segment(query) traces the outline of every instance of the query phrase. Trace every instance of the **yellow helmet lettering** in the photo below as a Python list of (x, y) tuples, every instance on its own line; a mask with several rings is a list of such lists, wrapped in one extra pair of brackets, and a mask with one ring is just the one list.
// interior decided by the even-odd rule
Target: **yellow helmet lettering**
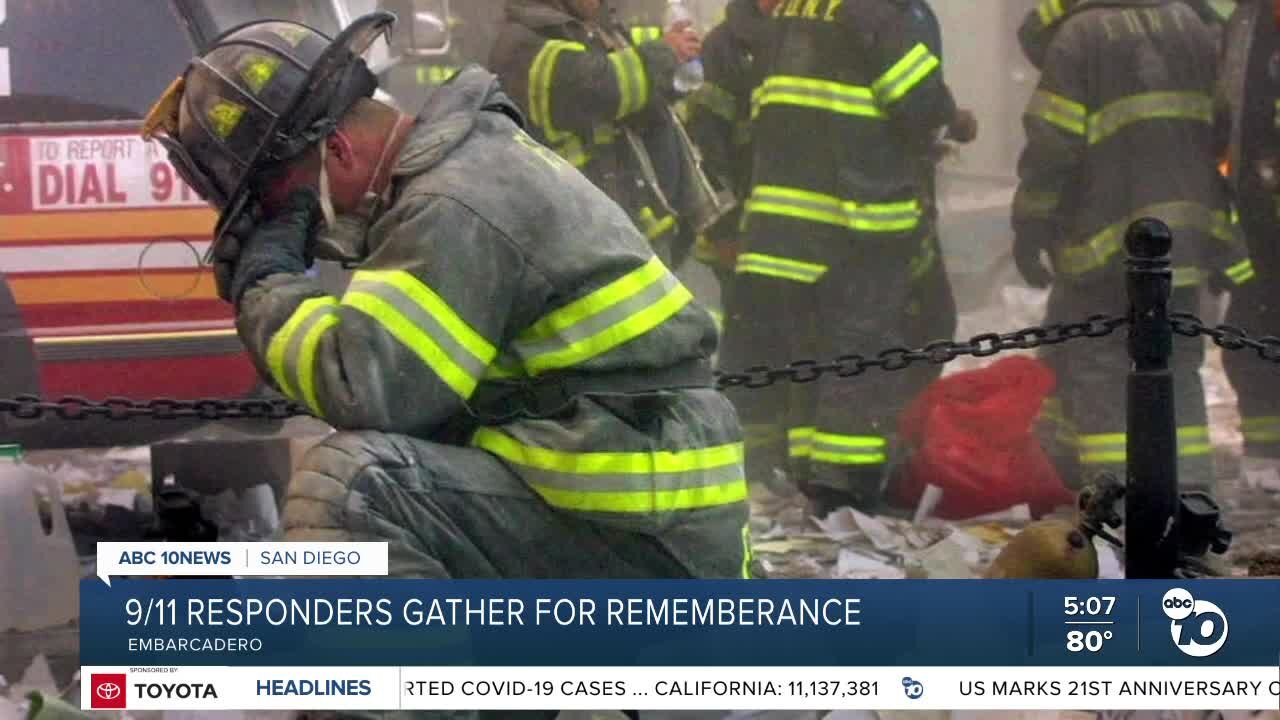
[(209, 121), (214, 132), (221, 138), (226, 139), (237, 127), (245, 111), (245, 106), (225, 100), (219, 100), (207, 111), (206, 116)]
[(259, 95), (274, 76), (281, 63), (280, 59), (257, 54), (248, 54), (240, 61), (238, 70), (241, 77), (255, 95)]

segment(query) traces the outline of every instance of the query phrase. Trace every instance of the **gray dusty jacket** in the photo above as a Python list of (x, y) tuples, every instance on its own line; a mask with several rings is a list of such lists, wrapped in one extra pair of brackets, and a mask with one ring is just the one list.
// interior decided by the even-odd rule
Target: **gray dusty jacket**
[(706, 361), (716, 347), (713, 321), (651, 250), (624, 212), (569, 164), (523, 132), (519, 113), (488, 72), (471, 66), (431, 96), (395, 166), (393, 203), (369, 230), (369, 255), (342, 298), (325, 295), (316, 282), (302, 275), (274, 275), (246, 294), (237, 325), (264, 375), (340, 429), (379, 430), (449, 443), (468, 443), (497, 455), (553, 507), (640, 532), (685, 534), (690, 556), (709, 543), (741, 542), (746, 512), (739, 425), (732, 406), (712, 385)]

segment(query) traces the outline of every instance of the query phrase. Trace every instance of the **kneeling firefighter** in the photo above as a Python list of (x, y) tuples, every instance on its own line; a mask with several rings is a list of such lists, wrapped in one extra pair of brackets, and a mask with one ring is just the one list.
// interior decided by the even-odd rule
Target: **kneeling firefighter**
[[(371, 99), (377, 83), (360, 56), (395, 19), (381, 11), (362, 17), (332, 40), (305, 26), (275, 20), (233, 29), (195, 59), (150, 113), (143, 132), (162, 141), (186, 180), (221, 213), (212, 252), (221, 295), (236, 307), (239, 334), (266, 379), (340, 430), (309, 452), (291, 481), (283, 516), (288, 540), (386, 540), (392, 575), (443, 578), (560, 577), (742, 577), (747, 566), (746, 511), (740, 430), (732, 406), (715, 388), (708, 361), (716, 345), (713, 321), (652, 251), (625, 213), (572, 167), (524, 133), (522, 116), (489, 72), (469, 66), (439, 89), (415, 119)], [(343, 261), (358, 267), (343, 297), (328, 296), (306, 273), (313, 257)]]

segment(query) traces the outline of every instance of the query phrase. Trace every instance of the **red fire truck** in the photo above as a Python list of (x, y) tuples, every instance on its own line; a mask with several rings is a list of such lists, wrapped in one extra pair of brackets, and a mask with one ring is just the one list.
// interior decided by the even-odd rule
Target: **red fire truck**
[(211, 271), (200, 264), (216, 216), (175, 174), (158, 145), (145, 143), (137, 134), (141, 117), (199, 47), (225, 29), (249, 20), (270, 17), (296, 19), (333, 34), (350, 18), (343, 3), (306, 0), (0, 0), (0, 367), (0, 398), (31, 391), (50, 396), (72, 394), (90, 397), (238, 397), (257, 388), (257, 377), (236, 335), (229, 307), (216, 298)]

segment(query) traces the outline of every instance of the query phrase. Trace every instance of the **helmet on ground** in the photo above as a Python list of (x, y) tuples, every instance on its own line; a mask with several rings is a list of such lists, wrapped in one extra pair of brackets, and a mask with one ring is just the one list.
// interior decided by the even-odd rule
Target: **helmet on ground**
[(301, 23), (279, 20), (256, 21), (231, 29), (211, 43), (169, 87), (144, 120), (143, 138), (161, 141), (178, 173), (202, 198), (221, 211), (214, 235), (215, 245), (233, 221), (250, 207), (252, 179), (265, 169), (293, 159), (333, 132), (341, 118), (359, 99), (372, 96), (378, 85), (361, 56), (378, 37), (389, 33), (396, 15), (379, 11), (358, 18), (333, 39)]

